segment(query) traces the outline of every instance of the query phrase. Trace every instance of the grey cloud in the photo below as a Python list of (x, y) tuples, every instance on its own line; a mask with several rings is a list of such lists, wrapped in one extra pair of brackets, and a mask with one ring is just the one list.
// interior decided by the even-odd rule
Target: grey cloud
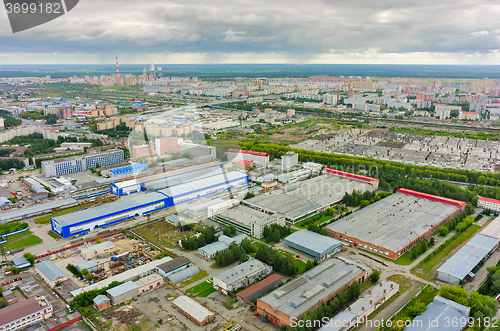
[(410, 53), (414, 52), (441, 53), (489, 53), (500, 48), (498, 17), (500, 13), (500, 3), (490, 0), (478, 0), (473, 3), (464, 0), (382, 1), (355, 0), (351, 1), (315, 0), (306, 1), (288, 0), (265, 1), (215, 0), (209, 2), (197, 0), (144, 1), (118, 0), (104, 1), (89, 0), (83, 1), (69, 13), (61, 18), (43, 26), (14, 35), (9, 34), (4, 23), (0, 23), (0, 42), (5, 52), (38, 52), (50, 49), (56, 52), (142, 52), (206, 52), (210, 53), (279, 52), (313, 57), (320, 53), (342, 54), (357, 53)]

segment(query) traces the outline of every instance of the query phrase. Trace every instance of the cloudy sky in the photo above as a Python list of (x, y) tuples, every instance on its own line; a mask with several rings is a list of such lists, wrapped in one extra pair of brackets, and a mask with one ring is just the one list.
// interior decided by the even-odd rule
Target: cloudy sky
[(5, 8), (0, 9), (0, 64), (112, 63), (117, 55), (122, 63), (333, 63), (440, 64), (500, 64), (500, 1), (496, 0), (352, 0), (348, 1), (328, 0), (255, 0), (251, 1), (229, 0), (80, 0), (79, 4), (65, 15), (44, 25), (14, 34), (11, 30)]

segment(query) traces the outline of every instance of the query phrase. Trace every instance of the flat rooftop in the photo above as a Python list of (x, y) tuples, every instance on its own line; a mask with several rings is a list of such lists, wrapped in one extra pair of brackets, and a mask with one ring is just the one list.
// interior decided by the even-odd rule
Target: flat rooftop
[(251, 227), (251, 224), (257, 224), (261, 225), (266, 224), (284, 216), (283, 214), (277, 213), (270, 215), (265, 213), (243, 205), (239, 205), (216, 215), (219, 217), (221, 217), (232, 222), (241, 224), (246, 227)]
[(326, 174), (311, 179), (292, 184), (286, 185), (283, 189), (272, 191), (244, 201), (244, 204), (253, 206), (276, 213), (284, 214), (287, 218), (292, 220), (306, 215), (319, 209), (341, 201), (345, 193), (351, 193), (354, 189), (363, 191), (372, 187), (369, 184), (362, 182), (328, 174)]
[(323, 262), (303, 274), (299, 277), (271, 292), (257, 301), (257, 307), (260, 300), (274, 309), (290, 317), (298, 317), (302, 314), (310, 309), (317, 304), (338, 291), (357, 277), (371, 270), (369, 267), (363, 267), (347, 259), (343, 258), (334, 257)]
[(261, 272), (269, 268), (270, 266), (256, 259), (250, 258), (249, 260), (230, 269), (214, 277), (219, 279), (227, 284), (233, 284), (246, 277), (256, 272)]
[(285, 243), (290, 242), (315, 252), (321, 255), (323, 252), (331, 250), (331, 247), (344, 246), (344, 243), (336, 239), (326, 236), (320, 234), (312, 231), (306, 230), (301, 230), (293, 233), (285, 238)]
[(438, 273), (443, 273), (452, 276), (461, 280), (465, 278), (474, 268), (477, 264), (485, 258), (493, 248), (497, 245), (499, 240), (479, 233), (475, 236), (463, 246), (450, 258), (442, 265), (437, 269)]
[(436, 201), (407, 194), (401, 192), (397, 192), (350, 215), (328, 225), (324, 228), (330, 230), (396, 252), (402, 249), (449, 216), (458, 211), (459, 207), (453, 204)]

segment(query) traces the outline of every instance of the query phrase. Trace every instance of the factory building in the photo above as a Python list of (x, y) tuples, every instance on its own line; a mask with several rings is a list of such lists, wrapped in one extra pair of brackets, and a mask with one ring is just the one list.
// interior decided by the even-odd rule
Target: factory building
[(215, 215), (216, 215), (224, 211), (234, 207), (240, 204), (240, 201), (236, 199), (229, 199), (231, 200), (221, 201), (216, 204), (211, 205), (207, 207), (208, 218), (214, 219)]
[(229, 162), (235, 163), (239, 161), (245, 161), (254, 163), (256, 167), (262, 168), (266, 168), (269, 163), (269, 153), (261, 152), (256, 152), (248, 150), (242, 150), (230, 148), (227, 152), (227, 158)]
[(187, 216), (193, 219), (207, 218), (207, 211), (210, 206), (213, 206), (221, 203), (225, 201), (219, 198), (217, 198), (206, 202), (188, 207), (186, 211), (186, 216)]
[[(212, 176), (216, 174), (222, 174), (221, 163), (219, 162), (209, 162), (185, 168), (164, 172), (157, 174), (137, 178), (117, 183), (113, 183), (110, 185), (112, 194), (119, 196), (126, 195), (147, 190), (157, 190), (189, 182), (203, 178)], [(188, 159), (179, 159), (168, 162), (182, 162), (189, 161)], [(168, 166), (167, 162), (158, 164), (160, 166)]]
[[(403, 330), (410, 331), (423, 331), (436, 330), (459, 331), (463, 330), (468, 327), (468, 319), (470, 316), (470, 308), (451, 300), (442, 297), (438, 295), (434, 298), (433, 302), (429, 303), (425, 311), (416, 317), (410, 325)], [(448, 321), (456, 321), (453, 323), (447, 324)]]
[(157, 266), (156, 268), (156, 272), (163, 277), (167, 277), (171, 275), (181, 271), (191, 266), (192, 262), (187, 258), (183, 256), (179, 256), (179, 257), (167, 262)]
[(124, 162), (124, 153), (122, 149), (117, 149), (97, 154), (89, 154), (53, 160), (41, 161), (42, 175), (46, 178), (63, 175), (71, 173), (86, 171), (93, 167), (98, 163), (100, 167), (109, 166), (122, 163)]
[(500, 200), (497, 200), (483, 197), (479, 197), (478, 200), (478, 207), (485, 209), (491, 210), (493, 211), (500, 212)]
[(93, 284), (89, 286), (72, 290), (71, 293), (74, 297), (81, 293), (97, 289), (100, 289), (109, 286), (112, 282), (116, 281), (124, 283), (141, 277), (148, 274), (155, 273), (156, 271), (156, 267), (167, 262), (173, 259), (169, 257), (165, 257), (159, 260), (154, 260), (148, 263), (140, 265), (134, 268), (107, 278)]
[(400, 188), (397, 192), (352, 214), (326, 226), (329, 236), (354, 246), (395, 260), (400, 256), (409, 251), (419, 243), (427, 238), (439, 228), (464, 210), (466, 203), (464, 202)]
[(39, 263), (35, 264), (35, 269), (39, 276), (52, 288), (55, 287), (56, 282), (61, 282), (67, 280), (67, 277), (52, 261), (48, 260), (47, 261), (43, 261)]
[(234, 267), (222, 273), (217, 276), (213, 277), (213, 287), (218, 290), (227, 295), (229, 293), (243, 287), (247, 287), (267, 276), (273, 271), (272, 267), (256, 259), (250, 258), (249, 260)]
[(247, 200), (243, 200), (242, 204), (271, 215), (277, 213), (285, 215), (286, 220), (290, 222), (295, 223), (325, 210), (329, 207), (341, 201), (345, 193), (351, 193), (355, 190), (362, 193), (368, 190), (373, 190), (373, 186), (368, 183), (355, 180), (348, 178), (327, 173), (298, 183), (289, 184), (278, 190), (274, 190)]
[(193, 265), (176, 273), (170, 275), (166, 278), (173, 284), (176, 284), (197, 274), (200, 273), (200, 269), (197, 266)]
[(283, 226), (285, 225), (285, 215), (279, 213), (275, 213), (271, 215), (242, 205), (240, 205), (222, 212), (213, 217), (214, 220), (220, 223), (228, 226), (233, 225), (238, 231), (257, 238), (263, 238), (263, 231), (265, 226), (269, 227), (273, 224), (277, 224)]
[(267, 293), (272, 289), (278, 287), (281, 283), (283, 277), (277, 274), (273, 274), (240, 292), (237, 293), (236, 296), (241, 303), (250, 303)]
[(304, 180), (310, 177), (311, 177), (312, 172), (308, 169), (300, 169), (302, 170), (298, 170), (283, 174), (279, 175), (278, 177), (278, 181), (282, 183), (288, 184), (295, 183), (299, 181)]
[(230, 190), (237, 190), (241, 187), (248, 184), (248, 175), (237, 171), (233, 171), (225, 174), (220, 174), (167, 188), (150, 193), (127, 199), (114, 202), (61, 216), (51, 217), (51, 222), (52, 230), (64, 238), (87, 233), (92, 230), (104, 227), (134, 218), (141, 215), (151, 214), (156, 211), (174, 206), (179, 204), (197, 200), (203, 197), (219, 194), (222, 192)]
[(367, 279), (371, 269), (344, 258), (333, 257), (314, 267), (288, 283), (278, 288), (272, 292), (257, 300), (257, 313), (264, 316), (262, 317), (279, 326), (284, 326), (291, 325), (293, 318), (299, 318), (303, 313), (316, 308), (327, 302), (344, 289), (350, 286), (353, 282), (364, 283)]
[(319, 261), (323, 261), (341, 250), (345, 244), (338, 240), (307, 230), (301, 230), (293, 233), (284, 239), (284, 244), (285, 246), (306, 254), (314, 258)]
[(84, 260), (89, 260), (102, 255), (106, 255), (111, 254), (115, 252), (115, 246), (114, 242), (110, 241), (105, 241), (103, 242), (95, 245), (87, 246), (89, 244), (84, 244), (84, 246), (80, 251), (81, 255)]
[(92, 260), (89, 260), (85, 262), (76, 266), (76, 268), (81, 275), (82, 271), (82, 270), (87, 269), (88, 272), (91, 273), (97, 272), (99, 269), (99, 268), (96, 262)]
[(161, 275), (154, 273), (137, 280), (135, 283), (138, 287), (138, 291), (140, 295), (141, 294), (147, 292), (164, 284), (164, 279)]
[(215, 318), (215, 315), (209, 310), (204, 307), (199, 303), (193, 299), (186, 296), (179, 296), (172, 302), (173, 306), (186, 316), (191, 320), (201, 326), (209, 322)]
[(217, 241), (202, 247), (198, 249), (198, 253), (203, 257), (206, 259), (212, 259), (215, 257), (216, 253), (220, 251), (222, 253), (224, 253), (229, 246), (224, 242), (220, 241)]
[(8, 306), (0, 310), (0, 330), (5, 331), (9, 331), (22, 330), (27, 328), (31, 325), (35, 324), (52, 317), (54, 313), (51, 303), (42, 296), (37, 298), (32, 297), (17, 303)]
[(117, 286), (106, 291), (107, 295), (110, 299), (112, 305), (117, 305), (128, 300), (130, 300), (139, 294), (139, 286), (132, 282), (133, 281), (129, 281), (125, 283)]
[(498, 217), (485, 227), (481, 232), (477, 234), (463, 246), (449, 259), (437, 269), (438, 274), (437, 278), (442, 281), (446, 282), (453, 285), (460, 285), (461, 282), (468, 279), (470, 280), (474, 278), (473, 269), (493, 251), (497, 248), (500, 240), (500, 217)]
[(378, 190), (379, 186), (379, 179), (369, 177), (350, 173), (333, 169), (326, 168), (322, 170), (325, 173), (329, 173), (333, 175), (358, 181), (363, 182), (370, 184), (373, 188), (373, 190)]

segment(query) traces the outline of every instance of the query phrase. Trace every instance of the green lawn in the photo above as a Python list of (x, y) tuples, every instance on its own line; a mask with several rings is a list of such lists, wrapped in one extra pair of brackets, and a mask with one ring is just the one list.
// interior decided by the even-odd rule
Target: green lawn
[(298, 274), (302, 274), (305, 271), (306, 263), (303, 262), (299, 260), (296, 259), (294, 260), (296, 265), (298, 269)]
[(40, 238), (36, 236), (30, 231), (25, 231), (25, 232), (8, 237), (7, 238), (7, 243), (3, 245), (5, 245), (5, 251), (9, 251), (14, 249), (21, 248), (37, 244), (42, 242), (44, 241)]
[(481, 227), (477, 225), (471, 225), (467, 230), (460, 234), (460, 235), (450, 242), (448, 246), (438, 253), (430, 258), (430, 260), (426, 261), (422, 261), (413, 268), (412, 268), (411, 272), (421, 278), (430, 281), (435, 281), (436, 272), (433, 268), (441, 261), (445, 261), (447, 256), (456, 248), (462, 244), (467, 240), (473, 236)]
[(60, 236), (56, 234), (53, 230), (49, 230), (48, 233), (48, 235), (57, 240), (61, 238)]
[[(438, 293), (439, 291), (431, 285), (427, 285), (416, 297), (418, 299), (427, 306), (434, 298)], [(409, 315), (409, 311), (407, 305), (405, 305), (405, 307), (392, 318), (393, 321), (398, 320), (400, 320), (406, 317), (407, 318), (411, 318)]]
[(180, 288), (188, 285), (199, 280), (203, 279), (207, 275), (207, 271), (205, 270), (200, 269), (200, 273), (197, 274), (180, 283), (177, 286)]
[(93, 204), (89, 203), (86, 203), (88, 204), (83, 204), (69, 208), (57, 211), (45, 216), (40, 217), (36, 219), (35, 218), (35, 223), (38, 224), (49, 224), (50, 222), (50, 218), (64, 215), (80, 210), (86, 207), (89, 207)]
[(185, 292), (192, 295), (193, 296), (195, 296), (201, 292), (202, 292), (211, 288), (213, 288), (213, 279), (210, 279), (188, 289)]
[(295, 226), (305, 229), (307, 229), (308, 225), (306, 225), (307, 222), (312, 219), (321, 216), (321, 218), (313, 223), (310, 224), (313, 224), (318, 225), (330, 220), (333, 217), (325, 214), (327, 213), (325, 212), (321, 212), (323, 213), (317, 214), (295, 224)]
[(197, 295), (199, 297), (206, 297), (212, 293), (213, 293), (217, 291), (215, 288), (211, 287), (212, 288), (206, 289), (206, 290), (202, 292)]

